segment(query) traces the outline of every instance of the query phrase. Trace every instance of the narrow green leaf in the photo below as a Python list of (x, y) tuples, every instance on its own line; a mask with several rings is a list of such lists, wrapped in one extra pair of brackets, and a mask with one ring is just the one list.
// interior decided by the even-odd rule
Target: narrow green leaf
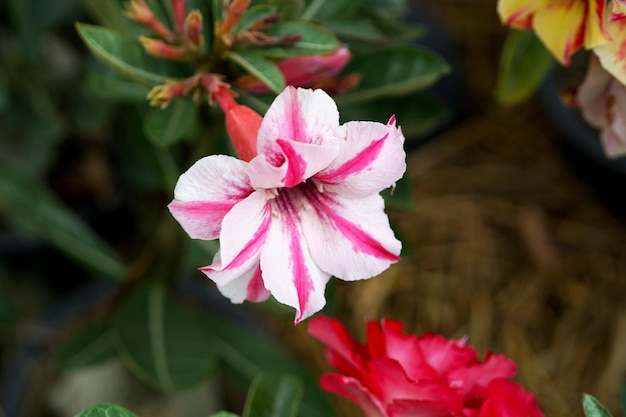
[(277, 8), (274, 6), (266, 4), (259, 4), (251, 7), (245, 12), (233, 27), (231, 31), (234, 35), (235, 34), (248, 30), (252, 24), (262, 19), (273, 15), (277, 13)]
[(123, 12), (125, 4), (128, 0), (81, 0), (90, 16), (101, 25), (111, 29), (119, 33), (123, 33), (130, 36), (149, 35), (149, 30), (128, 18)]
[(119, 279), (125, 272), (125, 268), (113, 253), (112, 249), (79, 218), (44, 187), (39, 183), (0, 163), (0, 209), (23, 228), (48, 241), (69, 256), (84, 265), (110, 278)]
[(74, 417), (137, 417), (135, 414), (117, 405), (106, 403), (101, 403), (89, 407), (83, 410)]
[(550, 53), (532, 31), (526, 31), (510, 30), (505, 40), (501, 57), (495, 91), (495, 99), (503, 105), (512, 105), (522, 102), (533, 94), (551, 70), (555, 61)]
[(189, 99), (183, 98), (179, 98), (170, 103), (168, 107), (164, 109), (153, 107), (148, 110), (144, 119), (144, 128), (146, 135), (154, 144), (164, 147), (169, 146), (190, 135), (193, 131), (197, 121), (197, 106)]
[(57, 364), (65, 369), (78, 368), (99, 363), (115, 356), (116, 350), (113, 342), (111, 330), (108, 323), (90, 326), (69, 338), (58, 349), (55, 356)]
[(612, 417), (610, 412), (594, 397), (588, 394), (583, 393), (583, 398), (582, 402), (583, 406), (583, 410), (586, 417)]
[(224, 411), (220, 411), (220, 412), (213, 414), (209, 417), (240, 417), (236, 414)]
[(338, 105), (346, 105), (382, 97), (405, 96), (423, 89), (434, 83), (438, 79), (449, 72), (449, 67), (439, 55), (428, 49), (420, 47), (399, 46), (377, 50), (371, 53), (356, 57), (352, 60), (344, 70), (344, 74), (358, 73), (361, 77), (358, 85), (351, 91), (337, 98)]
[(299, 413), (299, 417), (324, 417), (334, 414), (326, 394), (317, 383), (318, 378), (305, 368), (285, 350), (267, 338), (255, 333), (240, 325), (206, 314), (204, 318), (204, 323), (215, 338), (214, 344), (223, 372), (234, 381), (244, 387), (249, 387), (253, 380), (261, 373), (284, 374), (291, 374), (299, 377), (304, 384), (304, 393)]
[(182, 309), (169, 298), (163, 285), (154, 284), (145, 288), (141, 288), (131, 295), (116, 313), (113, 323), (113, 329), (116, 345), (122, 357), (134, 372), (148, 382), (166, 391), (179, 391), (188, 389), (202, 382), (215, 366), (215, 355), (212, 348), (214, 341), (199, 317)]
[(303, 394), (303, 386), (300, 380), (296, 377), (292, 375), (281, 375), (261, 374), (254, 379), (248, 392), (244, 406), (243, 417), (296, 417)]
[(241, 51), (237, 52), (231, 51), (226, 52), (224, 57), (241, 67), (249, 73), (255, 76), (265, 84), (273, 91), (278, 94), (285, 88), (285, 79), (277, 65), (273, 62), (259, 56)]
[(338, 49), (341, 44), (334, 34), (328, 30), (318, 25), (307, 22), (293, 22), (279, 22), (267, 30), (268, 34), (276, 36), (291, 35), (300, 35), (300, 40), (291, 46), (260, 47), (254, 48), (254, 52), (265, 57), (277, 58), (281, 58), (293, 56), (300, 56), (330, 53)]
[(622, 417), (626, 417), (626, 382), (625, 380), (622, 384), (621, 388), (619, 390), (619, 401), (620, 407), (622, 410)]
[(105, 28), (77, 22), (76, 27), (79, 34), (89, 48), (103, 63), (119, 72), (125, 76), (150, 86), (164, 83), (169, 78), (185, 77), (186, 73), (184, 65), (156, 58), (147, 54), (142, 46), (136, 39), (119, 34)]
[(323, 26), (335, 34), (340, 38), (344, 39), (365, 41), (372, 42), (386, 40), (386, 35), (370, 22), (365, 20), (352, 20), (336, 20), (324, 21)]
[(124, 100), (141, 102), (145, 102), (150, 89), (145, 85), (117, 77), (113, 75), (107, 75), (96, 73), (89, 73), (87, 78), (89, 86), (95, 95), (101, 98), (111, 100)]
[(432, 131), (448, 118), (450, 112), (440, 99), (430, 94), (420, 92), (404, 97), (381, 98), (374, 101), (344, 105), (338, 97), (340, 103), (339, 112), (343, 123), (352, 120), (367, 120), (387, 123), (391, 115), (395, 115), (398, 124), (401, 128), (407, 142), (418, 140), (425, 134)]

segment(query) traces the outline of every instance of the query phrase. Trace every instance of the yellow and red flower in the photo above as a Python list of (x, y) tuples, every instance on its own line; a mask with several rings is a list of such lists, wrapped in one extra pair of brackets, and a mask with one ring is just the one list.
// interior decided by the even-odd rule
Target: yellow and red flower
[(497, 7), (498, 13), (503, 23), (515, 28), (533, 30), (559, 62), (565, 65), (569, 64), (571, 55), (583, 46), (588, 50), (610, 42), (611, 38), (605, 27), (605, 13), (606, 7), (605, 0), (499, 0)]

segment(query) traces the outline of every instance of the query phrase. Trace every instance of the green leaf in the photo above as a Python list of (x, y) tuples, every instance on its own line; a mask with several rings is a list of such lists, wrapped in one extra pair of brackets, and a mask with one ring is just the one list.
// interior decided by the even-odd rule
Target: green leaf
[(382, 41), (386, 39), (386, 35), (370, 22), (365, 20), (356, 20), (340, 20), (324, 21), (323, 26), (335, 34), (340, 38), (344, 39), (366, 41), (371, 42), (378, 41)]
[(495, 99), (503, 105), (512, 105), (522, 102), (531, 96), (549, 73), (553, 66), (555, 61), (550, 53), (532, 31), (526, 31), (510, 30), (505, 40), (501, 57), (495, 91)]
[(343, 123), (353, 120), (367, 120), (387, 123), (391, 115), (395, 114), (397, 122), (401, 128), (407, 142), (420, 139), (423, 135), (432, 131), (448, 118), (449, 111), (442, 101), (430, 94), (424, 93), (416, 93), (405, 97), (383, 98), (369, 102), (344, 105), (339, 97), (340, 104), (339, 111)]
[(112, 335), (109, 323), (105, 323), (87, 327), (80, 332), (67, 339), (57, 350), (55, 356), (57, 364), (63, 368), (67, 369), (76, 368), (97, 364), (115, 356), (117, 352), (113, 343)]
[(389, 209), (410, 210), (415, 207), (415, 203), (413, 197), (411, 182), (407, 174), (399, 180), (398, 180), (394, 187), (383, 190), (382, 195), (385, 200), (385, 207)]
[(249, 387), (253, 380), (261, 373), (282, 374), (291, 374), (299, 377), (304, 384), (304, 392), (299, 414), (300, 417), (325, 417), (333, 414), (333, 410), (325, 393), (318, 384), (318, 378), (291, 356), (289, 352), (267, 338), (251, 331), (241, 325), (206, 314), (203, 322), (213, 334), (215, 338), (214, 344), (221, 366), (227, 377), (244, 387)]
[(243, 417), (296, 417), (303, 394), (303, 387), (301, 381), (296, 377), (292, 375), (275, 375), (261, 374), (254, 379), (248, 392), (244, 406)]
[(306, 7), (303, 11), (300, 17), (303, 20), (325, 20), (340, 17), (350, 16), (359, 4), (360, 3), (353, 0), (309, 0)]
[(428, 49), (420, 47), (399, 46), (390, 48), (380, 49), (368, 54), (356, 57), (348, 64), (343, 73), (358, 73), (361, 78), (357, 86), (352, 90), (344, 95), (337, 97), (338, 106), (385, 97), (398, 96), (404, 96), (424, 89), (449, 72), (449, 67), (439, 55)]
[(266, 4), (260, 4), (251, 7), (245, 12), (235, 24), (231, 30), (231, 33), (236, 34), (248, 30), (250, 26), (261, 19), (274, 15), (277, 11), (277, 8), (274, 6)]
[(74, 417), (137, 417), (135, 414), (119, 406), (113, 404), (105, 403), (101, 403), (89, 407), (83, 410)]
[(583, 410), (586, 417), (612, 417), (610, 412), (594, 397), (588, 394), (583, 393), (583, 398), (582, 402), (583, 406)]
[(110, 278), (119, 279), (125, 272), (125, 267), (117, 258), (110, 247), (79, 218), (38, 182), (19, 173), (0, 163), (0, 209), (14, 221), (28, 231), (50, 242), (70, 257), (84, 265)]
[(154, 284), (145, 288), (141, 288), (131, 295), (115, 314), (113, 330), (117, 347), (124, 360), (134, 372), (148, 382), (166, 391), (179, 391), (188, 389), (200, 383), (209, 376), (215, 365), (215, 355), (212, 348), (214, 341), (199, 317), (181, 308), (170, 299), (163, 286), (159, 284)]
[(96, 73), (89, 73), (87, 78), (89, 86), (95, 95), (102, 99), (115, 100), (121, 100), (145, 102), (150, 89), (145, 85), (117, 77), (113, 75), (107, 75)]
[(262, 56), (274, 58), (283, 58), (293, 56), (302, 56), (331, 53), (339, 48), (340, 42), (334, 34), (321, 26), (307, 22), (279, 22), (267, 30), (268, 34), (276, 36), (291, 35), (297, 34), (301, 36), (300, 40), (291, 46), (262, 47), (250, 48), (249, 49)]
[(156, 145), (163, 147), (169, 146), (192, 134), (197, 123), (197, 106), (190, 99), (184, 98), (179, 98), (170, 103), (168, 107), (164, 109), (153, 107), (148, 110), (144, 119), (144, 129), (147, 137)]
[(184, 77), (188, 72), (184, 65), (156, 58), (147, 54), (142, 46), (136, 39), (121, 35), (108, 29), (77, 22), (76, 27), (79, 34), (89, 48), (103, 63), (119, 72), (125, 76), (150, 86), (163, 83), (170, 78)]
[(619, 391), (619, 401), (620, 407), (622, 410), (622, 417), (626, 417), (626, 381), (622, 382), (622, 386)]
[(273, 91), (278, 94), (285, 88), (285, 79), (277, 65), (271, 61), (251, 53), (246, 53), (242, 51), (237, 52), (231, 51), (227, 51), (224, 56), (227, 59), (235, 63), (244, 69), (249, 73), (255, 76), (265, 84)]
[(100, 24), (117, 32), (131, 36), (148, 35), (149, 30), (128, 18), (123, 12), (125, 4), (128, 0), (81, 0), (89, 14), (94, 20)]

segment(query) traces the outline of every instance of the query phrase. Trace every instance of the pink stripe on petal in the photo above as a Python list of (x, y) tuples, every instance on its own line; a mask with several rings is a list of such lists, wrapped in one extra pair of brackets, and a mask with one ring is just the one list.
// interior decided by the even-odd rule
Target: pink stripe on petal
[(167, 206), (172, 215), (180, 224), (187, 234), (194, 239), (212, 240), (218, 238), (221, 228), (221, 222), (224, 217), (236, 202), (220, 202), (198, 201), (183, 202), (178, 200), (174, 200)]
[(337, 168), (331, 171), (323, 171), (315, 177), (325, 182), (338, 182), (350, 175), (360, 172), (368, 168), (377, 158), (380, 154), (386, 140), (389, 136), (389, 132), (382, 137), (373, 141), (363, 150)]
[(298, 154), (289, 141), (282, 140), (278, 139), (277, 143), (282, 150), (288, 162), (287, 169), (284, 176), (281, 181), (283, 182), (284, 186), (289, 187), (295, 186), (306, 179), (304, 176), (306, 170), (307, 164), (300, 154)]
[(266, 299), (269, 297), (269, 293), (265, 287), (263, 283), (261, 273), (260, 264), (257, 264), (255, 268), (252, 276), (247, 286), (246, 299), (250, 301), (261, 301)]
[[(235, 269), (240, 268), (252, 257), (258, 253), (265, 242), (267, 236), (267, 232), (271, 221), (271, 216), (268, 215), (264, 217), (263, 221), (260, 226), (252, 236), (250, 240), (246, 242), (242, 249), (228, 264), (223, 266), (221, 269)], [(211, 268), (212, 266), (206, 267)]]

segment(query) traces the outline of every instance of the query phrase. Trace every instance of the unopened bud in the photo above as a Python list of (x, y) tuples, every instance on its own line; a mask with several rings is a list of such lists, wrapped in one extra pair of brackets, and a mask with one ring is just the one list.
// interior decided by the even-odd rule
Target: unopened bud
[(184, 60), (188, 59), (188, 53), (183, 48), (170, 45), (161, 40), (154, 39), (143, 36), (139, 36), (139, 40), (147, 52), (149, 54), (156, 57), (174, 60)]
[(171, 81), (167, 83), (169, 84), (155, 86), (149, 93), (147, 97), (150, 101), (150, 105), (162, 107), (162, 109), (166, 108), (173, 99), (187, 95), (188, 91), (184, 82), (178, 81)]
[(256, 144), (258, 132), (263, 118), (251, 108), (236, 103), (233, 98), (229, 89), (225, 88), (221, 88), (213, 95), (225, 114), (225, 123), (227, 132), (238, 155), (243, 161), (251, 161), (257, 154)]
[(184, 42), (188, 49), (195, 52), (202, 51), (204, 47), (204, 38), (202, 33), (203, 29), (203, 21), (202, 14), (197, 10), (193, 10), (188, 15), (184, 23)]
[(171, 0), (171, 5), (174, 17), (176, 32), (179, 34), (182, 34), (185, 21), (186, 13), (186, 0)]
[(250, 4), (250, 0), (230, 0), (229, 4), (226, 7), (226, 14), (223, 22), (220, 28), (221, 33), (228, 33), (237, 22), (246, 10)]
[(151, 30), (151, 31), (169, 41), (172, 41), (174, 37), (170, 30), (163, 25), (156, 17), (144, 0), (130, 0), (126, 5), (126, 10), (125, 12), (126, 16)]

